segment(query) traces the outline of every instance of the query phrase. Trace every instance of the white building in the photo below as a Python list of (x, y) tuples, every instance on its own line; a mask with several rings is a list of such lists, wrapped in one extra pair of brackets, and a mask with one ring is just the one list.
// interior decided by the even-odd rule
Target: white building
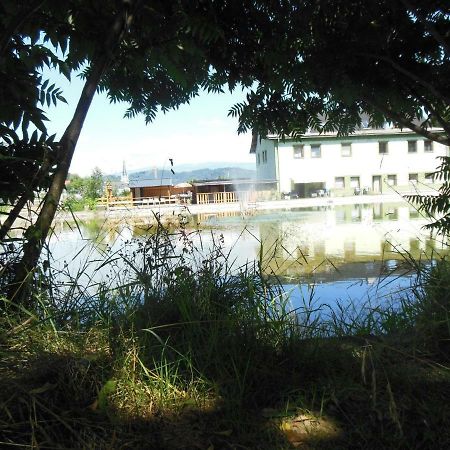
[(326, 194), (336, 196), (351, 195), (357, 193), (366, 193), (370, 194), (381, 193), (428, 191), (438, 186), (432, 176), (441, 162), (438, 156), (448, 156), (448, 147), (425, 139), (410, 130), (390, 129), (362, 129), (349, 136), (339, 136), (335, 133), (323, 134), (309, 133), (297, 139), (288, 138), (284, 140), (275, 135), (270, 135), (265, 139), (253, 139), (251, 151), (256, 155), (257, 180), (273, 180), (279, 194), (294, 193), (301, 197), (307, 197)]

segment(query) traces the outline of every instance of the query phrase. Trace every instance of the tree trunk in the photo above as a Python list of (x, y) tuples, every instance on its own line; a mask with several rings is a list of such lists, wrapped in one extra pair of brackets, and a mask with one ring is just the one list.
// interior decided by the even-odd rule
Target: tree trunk
[(42, 182), (45, 177), (48, 173), (51, 165), (51, 158), (47, 150), (44, 154), (44, 157), (42, 163), (33, 179), (28, 187), (28, 191), (26, 192), (19, 198), (14, 206), (9, 213), (7, 218), (0, 228), (0, 242), (2, 242), (6, 237), (20, 213), (25, 206), (27, 202), (33, 198), (34, 196), (33, 192), (37, 189)]
[(7, 218), (1, 226), (0, 229), (0, 242), (2, 242), (6, 237), (20, 213), (30, 198), (30, 193), (24, 193), (18, 200), (14, 206), (10, 211)]
[(131, 18), (126, 9), (123, 13), (118, 14), (103, 48), (97, 53), (97, 57), (93, 59), (92, 67), (84, 86), (73, 117), (62, 137), (58, 154), (58, 163), (49, 189), (35, 224), (28, 228), (26, 235), (27, 241), (24, 245), (22, 261), (17, 265), (14, 281), (9, 292), (9, 298), (17, 303), (30, 303), (31, 299), (26, 300), (27, 294), (26, 288), (30, 279), (30, 274), (36, 267), (44, 244), (47, 237), (59, 203), (79, 136), (98, 85), (105, 70), (113, 58), (115, 49), (120, 42), (126, 26), (130, 24)]

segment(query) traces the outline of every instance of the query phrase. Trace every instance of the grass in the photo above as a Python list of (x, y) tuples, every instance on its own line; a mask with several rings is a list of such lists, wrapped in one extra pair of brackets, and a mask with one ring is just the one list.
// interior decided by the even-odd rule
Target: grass
[(32, 294), (37, 310), (18, 315), (9, 307), (1, 322), (0, 361), (0, 445), (13, 448), (80, 448), (229, 449), (348, 448), (446, 448), (450, 446), (450, 374), (448, 368), (448, 288), (450, 269), (446, 260), (421, 271), (420, 286), (394, 308), (374, 309), (358, 316), (339, 315), (318, 319), (317, 314), (295, 314), (281, 285), (262, 276), (262, 261), (234, 268), (218, 237), (208, 253), (185, 232), (172, 233), (160, 226), (148, 239), (106, 254), (102, 267), (111, 269), (110, 276), (97, 283), (94, 272), (87, 280), (87, 286), (80, 286), (80, 276), (88, 272), (88, 266), (81, 267), (78, 274), (48, 272)]

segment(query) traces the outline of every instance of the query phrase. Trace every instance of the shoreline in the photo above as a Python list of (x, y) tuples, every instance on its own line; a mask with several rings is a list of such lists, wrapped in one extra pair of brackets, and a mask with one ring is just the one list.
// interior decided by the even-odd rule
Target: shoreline
[(131, 208), (126, 207), (101, 210), (79, 211), (72, 214), (67, 212), (58, 212), (54, 222), (96, 219), (116, 219), (144, 218), (156, 220), (157, 215), (162, 222), (177, 220), (181, 217), (189, 217), (200, 214), (213, 215), (217, 214), (239, 212), (245, 215), (260, 211), (283, 209), (298, 209), (315, 207), (352, 205), (359, 204), (402, 203), (408, 203), (401, 194), (387, 194), (383, 195), (363, 195), (340, 197), (323, 197), (281, 200), (264, 201), (252, 203), (237, 202), (233, 203), (218, 203), (202, 204), (180, 205), (139, 206)]

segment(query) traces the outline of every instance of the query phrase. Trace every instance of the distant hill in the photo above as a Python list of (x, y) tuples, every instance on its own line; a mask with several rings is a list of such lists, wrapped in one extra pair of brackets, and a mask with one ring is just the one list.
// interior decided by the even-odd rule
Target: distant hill
[(177, 164), (175, 160), (174, 167), (175, 171), (181, 172), (190, 171), (194, 171), (200, 169), (214, 169), (231, 168), (236, 168), (245, 169), (253, 171), (255, 170), (255, 162), (246, 163), (244, 162), (234, 162), (230, 161), (218, 162), (210, 162), (190, 164)]
[[(172, 179), (172, 183), (176, 184), (184, 182), (199, 181), (223, 179), (229, 180), (242, 179), (254, 179), (256, 174), (256, 170), (251, 170), (239, 167), (222, 167), (218, 168), (202, 168), (191, 170), (180, 171), (174, 170), (172, 174), (171, 169), (159, 170), (146, 170), (133, 172), (129, 174), (129, 180), (150, 179), (164, 179), (168, 178)], [(115, 181), (121, 179), (119, 175), (114, 174), (105, 177), (112, 181)]]
[(256, 171), (234, 167), (223, 167), (214, 169), (207, 168), (178, 172), (174, 170), (174, 174), (169, 170), (158, 170), (155, 177), (155, 171), (141, 171), (130, 174), (130, 179), (136, 180), (144, 178), (171, 178), (174, 185), (175, 184), (185, 182), (205, 180), (230, 179), (255, 178)]

